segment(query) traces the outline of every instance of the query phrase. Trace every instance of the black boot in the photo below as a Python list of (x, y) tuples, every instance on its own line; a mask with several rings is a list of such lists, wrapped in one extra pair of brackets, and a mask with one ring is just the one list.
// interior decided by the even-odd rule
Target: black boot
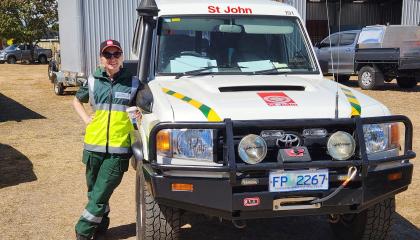
[(93, 237), (93, 240), (105, 240), (106, 238), (106, 232), (98, 231), (100, 232), (96, 232)]
[(81, 235), (80, 234), (76, 232), (76, 240), (91, 240), (91, 238)]

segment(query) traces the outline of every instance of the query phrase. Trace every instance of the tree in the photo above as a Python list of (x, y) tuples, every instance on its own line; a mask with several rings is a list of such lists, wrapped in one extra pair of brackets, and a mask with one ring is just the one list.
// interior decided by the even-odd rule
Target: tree
[(9, 39), (13, 38), (15, 42), (32, 44), (39, 41), (43, 35), (52, 29), (52, 26), (55, 26), (58, 20), (57, 5), (57, 0), (0, 0), (0, 39), (3, 38)]

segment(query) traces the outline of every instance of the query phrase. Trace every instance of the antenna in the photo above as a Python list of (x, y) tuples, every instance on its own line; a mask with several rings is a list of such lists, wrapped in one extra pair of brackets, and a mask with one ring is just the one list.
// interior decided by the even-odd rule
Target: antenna
[[(337, 64), (337, 72), (336, 83), (336, 87), (335, 106), (335, 118), (337, 119), (339, 114), (338, 109), (339, 96), (338, 93), (339, 88), (338, 84), (339, 76), (340, 58), (340, 51), (338, 51)], [(339, 3), (339, 31), (337, 32), (341, 32), (341, 21), (342, 5), (342, 1), (340, 0)], [(340, 33), (339, 35), (337, 44), (339, 49), (340, 46), (341, 38), (341, 37)]]
[[(337, 78), (335, 72), (334, 65), (333, 54), (331, 50), (332, 46), (331, 40), (331, 36), (330, 23), (328, 5), (328, 0), (326, 0), (326, 8), (328, 27), (329, 38), (330, 50), (330, 58), (332, 67), (332, 71), (334, 80), (336, 83), (335, 105), (335, 118), (338, 118), (339, 113), (338, 110), (339, 95), (338, 92), (339, 87), (338, 84), (338, 70), (337, 73)], [(342, 10), (341, 0), (339, 2), (339, 33), (341, 30), (341, 8)], [(338, 64), (338, 68), (339, 66), (340, 54), (338, 51), (338, 59), (337, 57)], [(337, 43), (337, 47), (341, 46), (340, 45), (340, 36)]]

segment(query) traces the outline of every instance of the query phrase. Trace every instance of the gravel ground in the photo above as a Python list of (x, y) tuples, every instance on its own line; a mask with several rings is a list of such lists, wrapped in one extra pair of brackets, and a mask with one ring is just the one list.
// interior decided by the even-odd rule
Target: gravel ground
[[(83, 137), (83, 125), (72, 108), (71, 103), (75, 91), (67, 91), (65, 96), (55, 96), (47, 77), (47, 65), (15, 65), (1, 64), (0, 70), (0, 238), (5, 240), (14, 239), (74, 239), (74, 225), (81, 213), (87, 200), (84, 173), (84, 166), (81, 162), (81, 156)], [(203, 240), (218, 239), (286, 239), (291, 240), (310, 239), (333, 239), (332, 233), (324, 217), (310, 217), (288, 218), (269, 220), (256, 220), (250, 221), (246, 230), (237, 230), (227, 221), (220, 223), (216, 219), (198, 218), (190, 223), (190, 227), (182, 230), (183, 239), (199, 239)], [(111, 224), (107, 239), (135, 239), (134, 171), (130, 168), (119, 187), (111, 198)], [(415, 164), (413, 182), (407, 191), (397, 196), (397, 218), (392, 234), (392, 239), (420, 240), (420, 204), (418, 204), (420, 179), (420, 164)], [(415, 128), (414, 150), (420, 153), (420, 132), (418, 126), (420, 122), (420, 86), (410, 91), (401, 91), (394, 82), (381, 91), (365, 91), (365, 93), (385, 103), (393, 113), (407, 115), (413, 121)], [(356, 88), (356, 81), (352, 80), (349, 85)]]

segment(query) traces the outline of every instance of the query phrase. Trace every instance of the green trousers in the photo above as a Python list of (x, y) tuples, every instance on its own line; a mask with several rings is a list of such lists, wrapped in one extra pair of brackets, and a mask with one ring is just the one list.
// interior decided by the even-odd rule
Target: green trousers
[(86, 167), (86, 179), (88, 191), (88, 202), (75, 228), (78, 234), (91, 238), (96, 231), (106, 231), (110, 222), (108, 216), (110, 210), (109, 205), (109, 200), (114, 190), (120, 183), (124, 174), (128, 169), (130, 155), (113, 154), (93, 152), (84, 150), (82, 160)]

